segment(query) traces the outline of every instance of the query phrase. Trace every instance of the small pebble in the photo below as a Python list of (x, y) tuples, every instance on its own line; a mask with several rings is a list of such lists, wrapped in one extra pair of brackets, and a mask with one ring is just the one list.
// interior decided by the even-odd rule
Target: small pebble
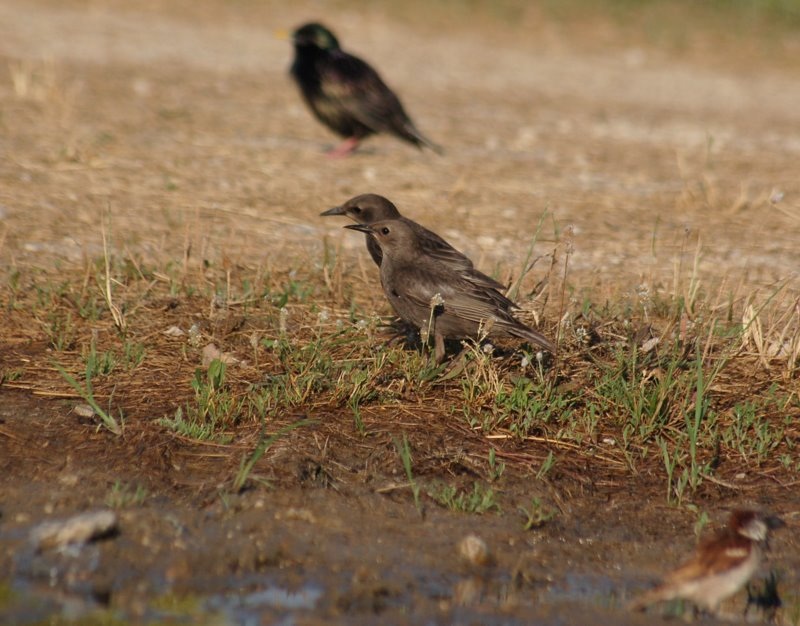
[(466, 561), (473, 565), (486, 565), (489, 561), (489, 549), (485, 541), (472, 533), (463, 538), (459, 543), (458, 548), (460, 556)]
[(30, 539), (39, 551), (60, 547), (71, 544), (84, 544), (109, 533), (117, 527), (117, 516), (111, 511), (103, 510), (80, 514), (64, 520), (44, 522), (33, 528), (30, 534)]
[(78, 404), (73, 408), (73, 412), (80, 417), (86, 418), (90, 418), (94, 417), (95, 413), (94, 409), (90, 406), (86, 404)]

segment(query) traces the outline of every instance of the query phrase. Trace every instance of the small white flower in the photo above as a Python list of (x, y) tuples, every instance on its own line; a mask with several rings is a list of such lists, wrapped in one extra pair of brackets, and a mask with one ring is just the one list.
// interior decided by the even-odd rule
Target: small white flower
[(287, 307), (282, 307), (279, 312), (279, 332), (283, 334), (287, 332), (287, 325), (288, 317), (289, 313)]
[(189, 328), (188, 332), (189, 338), (188, 340), (191, 346), (198, 346), (201, 339), (201, 332), (197, 322)]
[(440, 306), (444, 304), (444, 300), (440, 293), (437, 292), (431, 299), (430, 302), (431, 307), (434, 308), (438, 306)]
[(427, 343), (429, 339), (430, 335), (431, 329), (427, 321), (420, 329), (420, 338), (423, 343)]

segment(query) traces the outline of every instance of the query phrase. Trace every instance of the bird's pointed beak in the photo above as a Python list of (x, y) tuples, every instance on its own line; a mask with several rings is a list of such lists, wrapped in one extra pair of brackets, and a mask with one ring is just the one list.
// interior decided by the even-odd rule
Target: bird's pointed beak
[(346, 211), (343, 206), (336, 206), (320, 213), (320, 216), (326, 216), (345, 215)]
[(369, 234), (373, 234), (374, 232), (371, 226), (364, 224), (351, 224), (344, 226), (344, 228), (358, 231), (363, 232)]
[(283, 29), (278, 29), (273, 32), (273, 36), (277, 39), (282, 40), (290, 40), (291, 38), (290, 34), (287, 30)]

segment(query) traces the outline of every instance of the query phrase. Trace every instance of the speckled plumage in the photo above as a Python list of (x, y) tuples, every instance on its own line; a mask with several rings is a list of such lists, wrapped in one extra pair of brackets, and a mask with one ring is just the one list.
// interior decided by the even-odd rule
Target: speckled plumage
[(440, 153), (441, 148), (423, 135), (414, 125), (395, 94), (368, 63), (342, 50), (337, 39), (330, 30), (318, 23), (308, 23), (297, 29), (292, 36), (295, 52), (291, 73), (298, 86), (305, 101), (317, 119), (346, 141), (331, 154), (342, 156), (352, 152), (364, 138), (377, 133), (391, 134), (420, 148), (424, 146)]

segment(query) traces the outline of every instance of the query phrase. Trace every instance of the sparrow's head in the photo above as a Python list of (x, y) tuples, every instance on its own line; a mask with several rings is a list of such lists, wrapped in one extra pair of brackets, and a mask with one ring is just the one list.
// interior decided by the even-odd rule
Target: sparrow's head
[(399, 219), (400, 214), (394, 204), (384, 197), (376, 194), (363, 194), (352, 198), (341, 205), (322, 212), (320, 216), (345, 215), (360, 224), (372, 224), (379, 221)]
[(325, 51), (339, 50), (341, 48), (337, 39), (329, 29), (319, 23), (312, 22), (304, 25), (295, 30), (292, 36), (292, 40), (296, 48), (308, 48), (310, 47)]
[(732, 512), (729, 522), (729, 528), (734, 532), (753, 541), (760, 542), (766, 542), (770, 531), (781, 527), (785, 525), (781, 519), (775, 516), (768, 516), (753, 510), (736, 510)]

